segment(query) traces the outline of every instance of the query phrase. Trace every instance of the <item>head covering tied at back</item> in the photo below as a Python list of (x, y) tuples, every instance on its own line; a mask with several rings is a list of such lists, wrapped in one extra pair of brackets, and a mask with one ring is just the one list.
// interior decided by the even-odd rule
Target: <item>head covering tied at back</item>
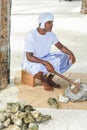
[(45, 28), (45, 23), (49, 21), (53, 21), (54, 20), (54, 16), (50, 13), (46, 12), (44, 13), (43, 13), (39, 16), (38, 21), (38, 22), (40, 25), (41, 23), (40, 28)]

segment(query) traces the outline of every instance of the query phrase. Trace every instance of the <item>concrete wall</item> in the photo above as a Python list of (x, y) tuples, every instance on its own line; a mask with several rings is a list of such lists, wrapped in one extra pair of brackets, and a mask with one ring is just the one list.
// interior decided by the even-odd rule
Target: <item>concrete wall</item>
[(0, 89), (1, 89), (5, 88), (8, 84), (10, 80), (10, 20), (11, 4), (11, 0), (0, 0)]

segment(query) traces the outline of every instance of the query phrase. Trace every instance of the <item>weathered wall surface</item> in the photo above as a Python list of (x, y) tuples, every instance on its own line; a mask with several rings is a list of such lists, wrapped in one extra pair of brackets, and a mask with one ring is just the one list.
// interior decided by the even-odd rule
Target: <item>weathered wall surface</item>
[(10, 80), (10, 22), (11, 6), (11, 0), (0, 0), (0, 89), (1, 89), (5, 88), (8, 84)]
[(82, 0), (81, 13), (86, 14), (87, 14), (87, 0)]

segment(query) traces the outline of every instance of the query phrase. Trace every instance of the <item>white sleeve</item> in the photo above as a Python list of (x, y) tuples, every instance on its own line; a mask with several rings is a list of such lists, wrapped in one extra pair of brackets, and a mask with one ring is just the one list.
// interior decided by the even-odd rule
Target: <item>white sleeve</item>
[(34, 52), (34, 50), (33, 39), (31, 35), (27, 35), (25, 39), (25, 43), (24, 50), (26, 52)]
[(59, 41), (56, 35), (53, 33), (52, 40), (52, 44), (55, 44), (59, 42)]

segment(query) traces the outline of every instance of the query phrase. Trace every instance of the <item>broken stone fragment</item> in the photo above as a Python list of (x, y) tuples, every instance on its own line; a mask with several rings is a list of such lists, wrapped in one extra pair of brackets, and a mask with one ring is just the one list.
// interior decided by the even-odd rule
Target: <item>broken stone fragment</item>
[(22, 119), (26, 117), (26, 113), (24, 112), (18, 111), (16, 114), (16, 116)]
[(47, 101), (50, 107), (57, 109), (59, 108), (59, 105), (56, 99), (51, 97), (47, 100)]
[(9, 125), (8, 127), (3, 129), (4, 130), (21, 130), (21, 128), (15, 125)]
[(39, 127), (37, 123), (30, 123), (29, 126), (28, 130), (39, 130)]
[(7, 103), (7, 108), (5, 109), (6, 110), (0, 111), (0, 130), (39, 130), (39, 123), (46, 121), (51, 119), (51, 116), (49, 115), (43, 115), (42, 113), (35, 109), (30, 105), (26, 105), (20, 106), (20, 103), (17, 102), (17, 103), (10, 102), (12, 103)]
[(9, 118), (7, 119), (6, 119), (4, 123), (3, 122), (4, 127), (8, 127), (11, 122), (11, 119)]
[(27, 130), (27, 124), (23, 123), (21, 127), (21, 130)]
[(20, 104), (18, 103), (7, 103), (7, 108), (10, 112), (15, 113), (19, 110), (19, 108)]
[(42, 118), (43, 118), (42, 114), (38, 111), (34, 110), (36, 111), (33, 111), (31, 112), (33, 116), (36, 120), (36, 122), (41, 122)]
[(15, 125), (20, 126), (22, 125), (22, 120), (20, 118), (16, 117), (13, 119), (12, 120), (12, 121)]
[(7, 111), (6, 110), (3, 114), (3, 116), (6, 116), (4, 117), (8, 118), (13, 114)]
[(24, 123), (29, 124), (27, 123), (35, 122), (35, 120), (33, 116), (30, 111), (29, 111), (24, 119), (23, 118)]
[(4, 122), (6, 119), (5, 115), (4, 117), (3, 115), (3, 111), (0, 111), (0, 122)]
[(35, 109), (30, 105), (25, 105), (24, 108), (25, 113), (26, 112), (33, 111)]
[(43, 118), (42, 118), (41, 122), (45, 122), (46, 121), (51, 120), (51, 116), (49, 115), (43, 115)]
[(40, 123), (51, 119), (51, 116), (49, 115), (43, 115), (38, 111), (36, 110), (31, 112), (33, 116), (36, 120), (36, 122)]
[(0, 130), (2, 130), (4, 127), (3, 123), (1, 121), (0, 123)]

